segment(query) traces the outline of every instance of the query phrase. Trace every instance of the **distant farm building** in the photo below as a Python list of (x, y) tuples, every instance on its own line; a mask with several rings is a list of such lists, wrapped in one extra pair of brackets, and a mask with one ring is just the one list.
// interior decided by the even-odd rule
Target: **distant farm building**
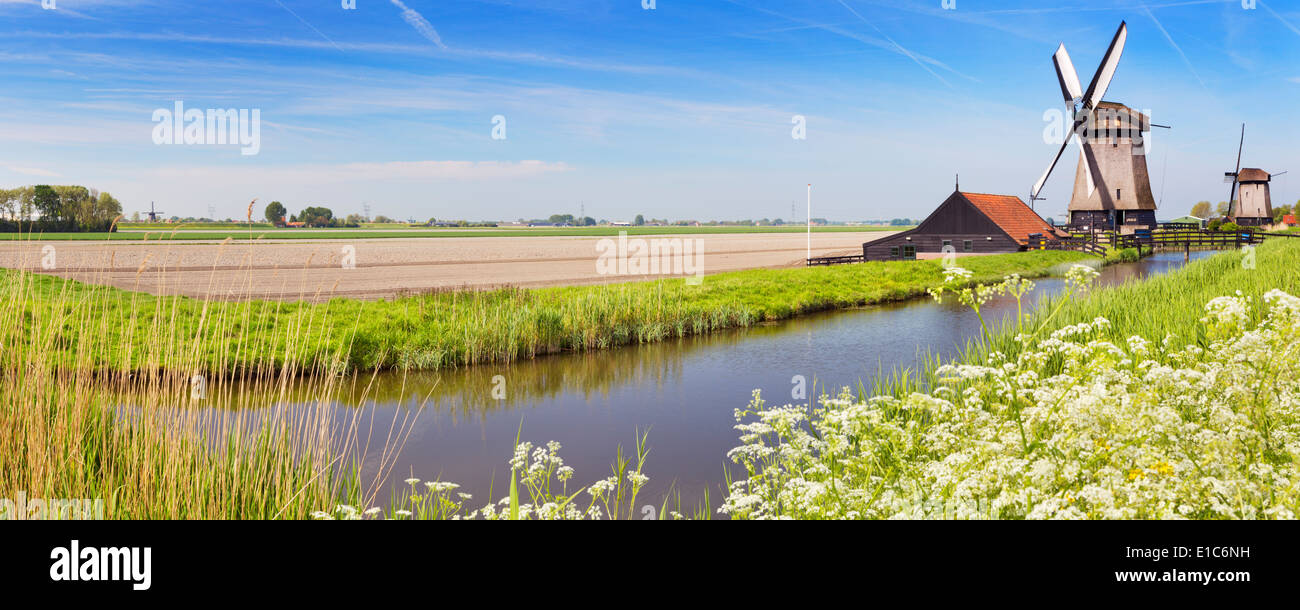
[(1191, 215), (1180, 217), (1161, 224), (1162, 228), (1192, 229), (1195, 230), (1205, 229), (1208, 221), (1206, 219)]
[(1031, 238), (1052, 240), (1064, 236), (1045, 221), (1019, 198), (1014, 196), (973, 193), (956, 191), (915, 228), (889, 237), (865, 243), (862, 251), (866, 260), (909, 260), (939, 257), (949, 245), (957, 255), (985, 254), (1015, 252), (1026, 249), (1030, 244)]

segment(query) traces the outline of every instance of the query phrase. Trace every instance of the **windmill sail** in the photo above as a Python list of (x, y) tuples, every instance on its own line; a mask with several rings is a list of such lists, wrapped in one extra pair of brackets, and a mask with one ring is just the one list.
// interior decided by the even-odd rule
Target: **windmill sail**
[[(1240, 171), (1242, 151), (1244, 144), (1244, 133), (1245, 125), (1243, 122), (1241, 133), (1236, 168), (1231, 175), (1232, 179), (1228, 201), (1229, 205), (1228, 216), (1232, 218), (1236, 217), (1238, 212), (1239, 202), (1235, 204), (1234, 203)], [(1227, 178), (1227, 174), (1225, 174), (1225, 182)]]
[(1126, 21), (1121, 23), (1084, 97), (1084, 103), (1087, 108), (1093, 109), (1101, 102), (1118, 66), (1127, 37)]
[[(1031, 199), (1036, 199), (1074, 134), (1079, 128), (1092, 119), (1092, 112), (1102, 100), (1112, 80), (1123, 52), (1127, 36), (1127, 23), (1122, 21), (1108, 48), (1085, 94), (1079, 94), (1079, 81), (1071, 60), (1062, 43), (1053, 57), (1059, 83), (1068, 106), (1073, 112), (1077, 98), (1083, 98), (1083, 111), (1075, 114), (1072, 128), (1065, 135), (1062, 146), (1047, 169), (1035, 184), (1030, 195)], [(1086, 151), (1087, 142), (1080, 139), (1081, 159), (1087, 179), (1090, 196), (1095, 191), (1096, 183), (1100, 181), (1099, 168), (1088, 162)]]
[(1067, 105), (1071, 111), (1075, 111), (1075, 104), (1081, 99), (1083, 95), (1077, 74), (1063, 43), (1053, 56), (1053, 60), (1061, 89)]

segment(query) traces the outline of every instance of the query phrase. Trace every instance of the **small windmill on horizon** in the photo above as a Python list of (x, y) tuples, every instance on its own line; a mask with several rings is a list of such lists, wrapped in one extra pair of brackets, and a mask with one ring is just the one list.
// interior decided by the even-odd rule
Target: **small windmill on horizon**
[(158, 222), (158, 215), (162, 214), (165, 212), (157, 211), (154, 207), (154, 203), (155, 202), (151, 201), (151, 207), (148, 216), (149, 222)]
[(1244, 146), (1245, 123), (1242, 124), (1236, 168), (1233, 172), (1225, 172), (1224, 182), (1233, 184), (1230, 188), (1228, 219), (1240, 226), (1265, 226), (1273, 223), (1273, 210), (1271, 203), (1270, 184), (1272, 177), (1282, 175), (1288, 172), (1271, 174), (1259, 168), (1241, 168), (1241, 159)]

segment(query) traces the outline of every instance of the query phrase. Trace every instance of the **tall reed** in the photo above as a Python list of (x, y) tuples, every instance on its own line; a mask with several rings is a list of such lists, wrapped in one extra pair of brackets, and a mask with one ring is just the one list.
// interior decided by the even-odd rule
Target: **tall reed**
[[(278, 303), (237, 304), (211, 300), (169, 299), (20, 272), (6, 272), (0, 293), (0, 498), (102, 499), (106, 519), (293, 519), (332, 506), (350, 483), (373, 499), (389, 458), (402, 443), (410, 421), (396, 421), (377, 462), (367, 463), (369, 448), (357, 444), (366, 410), (340, 408), (335, 401), (349, 348), (328, 308), (287, 308)], [(302, 350), (305, 342), (332, 346), (331, 350)]]

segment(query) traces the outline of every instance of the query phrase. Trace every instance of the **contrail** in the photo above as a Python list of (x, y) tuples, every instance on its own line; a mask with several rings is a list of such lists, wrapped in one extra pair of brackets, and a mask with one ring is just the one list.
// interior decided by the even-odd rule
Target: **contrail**
[(1144, 10), (1167, 40), (1180, 56), (1189, 69), (1196, 78), (1203, 88), (1206, 84), (1196, 71), (1192, 64), (1182, 50), (1172, 38), (1148, 7), (1143, 6)]
[(1260, 6), (1262, 6), (1285, 26), (1296, 34), (1300, 34), (1300, 30), (1285, 19), (1268, 5), (1260, 1)]
[(391, 0), (392, 4), (398, 7), (402, 12), (402, 18), (415, 29), (424, 37), (441, 49), (446, 50), (449, 48), (442, 41), (439, 34), (431, 24), (419, 13), (408, 7), (400, 0)]
[(842, 0), (838, 0), (839, 3), (861, 21), (872, 27), (900, 53), (911, 59), (921, 67), (950, 88), (953, 88), (950, 83), (924, 63), (913, 53), (899, 44), (883, 32), (879, 27), (867, 20), (860, 14)]
[(283, 4), (280, 0), (274, 0), (277, 4), (289, 12), (302, 23), (314, 31), (333, 46), (340, 51), (344, 51), (341, 47), (317, 28), (308, 22), (287, 6)]

